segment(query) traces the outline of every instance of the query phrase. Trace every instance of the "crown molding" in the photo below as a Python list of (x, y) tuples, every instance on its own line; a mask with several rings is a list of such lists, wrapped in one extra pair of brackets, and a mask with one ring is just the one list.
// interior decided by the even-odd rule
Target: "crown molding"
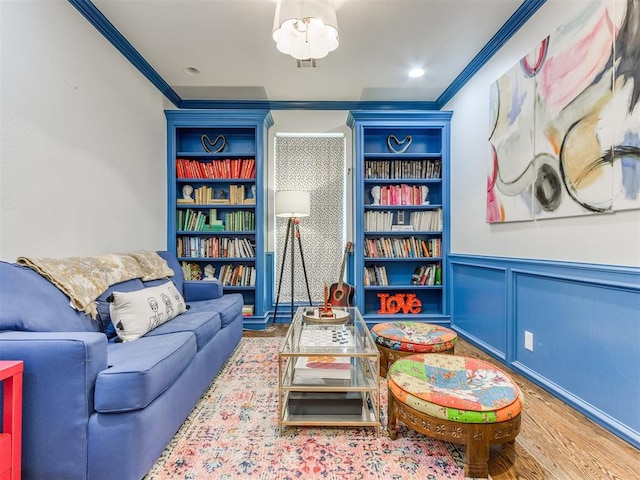
[(390, 110), (398, 109), (409, 110), (441, 110), (462, 88), (530, 18), (548, 0), (524, 0), (522, 4), (483, 48), (443, 92), (436, 101), (306, 101), (230, 100), (183, 100), (100, 11), (90, 0), (68, 0), (76, 9), (176, 107), (182, 109), (255, 109), (288, 110)]
[(178, 106), (179, 108), (198, 109), (223, 109), (227, 108), (244, 109), (294, 110), (394, 110), (438, 110), (437, 102), (413, 101), (302, 101), (278, 101), (260, 100), (256, 101), (248, 100), (182, 100)]
[(444, 91), (436, 101), (439, 109), (443, 108), (482, 67), (498, 52), (519, 29), (545, 4), (547, 0), (524, 0), (520, 6), (498, 31)]
[(177, 107), (182, 99), (171, 87), (153, 68), (144, 58), (115, 27), (90, 0), (68, 0), (85, 18), (90, 23), (135, 67), (170, 101)]

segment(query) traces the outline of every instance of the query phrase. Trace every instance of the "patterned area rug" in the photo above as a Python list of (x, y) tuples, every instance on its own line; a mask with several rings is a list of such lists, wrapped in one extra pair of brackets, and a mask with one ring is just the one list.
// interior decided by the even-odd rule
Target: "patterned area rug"
[(399, 435), (395, 441), (390, 439), (386, 430), (386, 381), (381, 381), (381, 434), (376, 437), (375, 428), (287, 427), (279, 437), (278, 424), (278, 361), (277, 353), (281, 338), (244, 338), (215, 381), (203, 396), (165, 451), (144, 480), (182, 479), (187, 480), (213, 479), (220, 480), (243, 478), (267, 480), (321, 479), (325, 480), (414, 479), (428, 480), (464, 479), (464, 446), (441, 442), (416, 433), (399, 424)]

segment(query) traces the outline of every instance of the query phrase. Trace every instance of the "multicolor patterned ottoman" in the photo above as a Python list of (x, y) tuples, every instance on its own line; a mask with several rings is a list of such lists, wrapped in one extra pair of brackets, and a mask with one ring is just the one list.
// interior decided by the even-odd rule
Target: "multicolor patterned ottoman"
[(371, 333), (380, 353), (380, 375), (384, 377), (392, 363), (402, 357), (418, 353), (432, 353), (437, 352), (453, 354), (455, 345), (457, 341), (457, 334), (452, 330), (444, 327), (426, 323), (406, 321), (395, 321), (397, 322), (380, 323), (371, 328)]
[(395, 439), (397, 435), (397, 421), (399, 420), (420, 433), (442, 440), (466, 445), (465, 476), (487, 478), (490, 445), (514, 441), (520, 430), (520, 414), (523, 403), (523, 396), (518, 386), (505, 372), (482, 360), (458, 356), (438, 354), (415, 354), (398, 360), (390, 367), (388, 378), (388, 431), (391, 438)]

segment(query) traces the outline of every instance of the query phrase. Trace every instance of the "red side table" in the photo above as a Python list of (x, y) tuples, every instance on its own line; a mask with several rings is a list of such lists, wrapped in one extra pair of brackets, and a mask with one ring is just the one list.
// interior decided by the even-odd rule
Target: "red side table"
[(0, 480), (19, 480), (21, 476), (21, 437), (22, 415), (22, 385), (23, 361), (0, 361), (0, 381), (4, 382), (4, 398), (3, 427), (0, 433)]

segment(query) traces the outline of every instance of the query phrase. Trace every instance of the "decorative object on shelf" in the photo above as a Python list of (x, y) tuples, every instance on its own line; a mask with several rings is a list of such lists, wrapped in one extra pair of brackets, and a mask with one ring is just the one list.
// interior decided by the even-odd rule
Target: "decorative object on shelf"
[(421, 310), (422, 302), (416, 296), (416, 294), (404, 293), (399, 293), (392, 295), (385, 293), (378, 293), (377, 295), (380, 300), (381, 308), (376, 312), (379, 314), (397, 314), (401, 309), (404, 314), (418, 314)]
[(204, 267), (204, 276), (203, 280), (209, 281), (213, 281), (216, 280), (215, 275), (215, 267), (212, 266), (214, 265), (208, 264)]
[(301, 241), (299, 227), (300, 217), (306, 217), (310, 215), (310, 192), (306, 191), (292, 190), (284, 190), (275, 192), (275, 197), (276, 217), (281, 217), (288, 218), (287, 232), (284, 245), (275, 305), (273, 317), (275, 323), (278, 308), (288, 244), (291, 241), (291, 321), (293, 321), (294, 315), (295, 256), (295, 240), (297, 237), (310, 307), (312, 303), (309, 284)]
[(421, 189), (422, 206), (423, 205), (429, 205), (428, 194), (429, 194), (429, 190), (428, 186), (424, 185), (420, 187)]
[(405, 153), (410, 146), (412, 142), (412, 138), (410, 135), (406, 135), (403, 140), (399, 140), (395, 135), (389, 135), (387, 138), (387, 145), (390, 151), (394, 153)]
[(278, 0), (274, 20), (272, 36), (277, 45), (277, 49), (284, 54), (288, 54), (298, 60), (310, 60), (322, 58), (337, 48), (339, 44), (336, 11), (330, 0)]
[(371, 188), (371, 194), (373, 201), (372, 200), (372, 205), (380, 205), (381, 191), (381, 187), (377, 185)]
[(187, 203), (195, 203), (194, 199), (192, 196), (194, 190), (192, 186), (188, 184), (182, 187), (182, 198), (177, 199), (177, 202), (182, 204)]
[(222, 135), (218, 135), (213, 142), (210, 139), (207, 135), (202, 135), (201, 140), (202, 145), (204, 149), (207, 153), (219, 153), (223, 151), (226, 146), (226, 138)]

